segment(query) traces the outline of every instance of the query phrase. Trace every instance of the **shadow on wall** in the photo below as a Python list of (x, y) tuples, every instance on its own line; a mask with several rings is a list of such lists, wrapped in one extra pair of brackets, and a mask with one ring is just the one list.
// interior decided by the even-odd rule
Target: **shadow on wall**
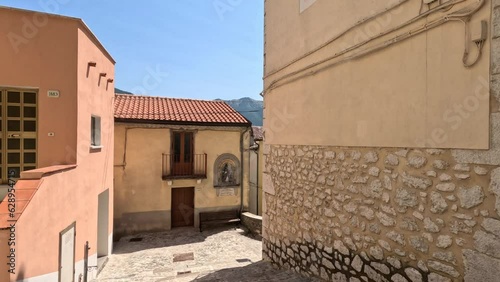
[(22, 264), (17, 270), (16, 268), (16, 272), (17, 276), (16, 281), (23, 281), (25, 277), (24, 274), (24, 267)]
[(292, 272), (278, 269), (273, 267), (269, 262), (260, 261), (241, 267), (223, 269), (213, 272), (202, 277), (199, 277), (192, 281), (202, 282), (221, 281), (240, 281), (245, 282), (266, 281), (285, 281), (289, 282), (310, 281), (315, 281), (298, 275)]

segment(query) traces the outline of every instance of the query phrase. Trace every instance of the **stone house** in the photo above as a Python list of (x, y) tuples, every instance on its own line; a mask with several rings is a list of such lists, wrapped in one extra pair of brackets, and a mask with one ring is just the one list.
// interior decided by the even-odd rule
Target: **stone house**
[(398, 0), (386, 1), (270, 0), (265, 2), (264, 147), (263, 252), (265, 259), (306, 276), (337, 281), (497, 281), (500, 270), (500, 71), (500, 9), (500, 1), (483, 0), (447, 1)]
[(114, 144), (113, 139), (114, 60), (81, 19), (4, 7), (0, 7), (0, 61), (3, 66), (0, 70), (0, 180), (3, 200), (0, 204), (0, 281), (80, 281), (95, 277), (96, 271), (86, 267), (99, 265), (111, 252), (112, 246), (113, 173), (112, 158)]
[(183, 226), (199, 227), (199, 213), (228, 210), (248, 210), (249, 188), (249, 151), (251, 131), (251, 123), (223, 101), (208, 101), (116, 94), (115, 104), (114, 201), (114, 233), (117, 238), (123, 235), (149, 231), (160, 231)]

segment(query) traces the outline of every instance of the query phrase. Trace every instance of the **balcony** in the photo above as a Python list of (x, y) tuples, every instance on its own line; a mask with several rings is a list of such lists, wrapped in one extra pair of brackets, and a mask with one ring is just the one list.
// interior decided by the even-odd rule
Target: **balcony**
[(190, 154), (183, 155), (167, 154), (162, 154), (162, 176), (163, 180), (174, 179), (196, 179), (207, 178), (207, 154), (198, 154), (194, 155)]

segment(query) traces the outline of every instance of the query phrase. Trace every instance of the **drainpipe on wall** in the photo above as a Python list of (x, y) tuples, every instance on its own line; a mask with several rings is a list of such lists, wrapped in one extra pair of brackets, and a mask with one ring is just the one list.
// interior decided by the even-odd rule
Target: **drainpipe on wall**
[[(254, 141), (254, 144), (249, 147), (249, 148), (252, 152), (256, 154), (256, 185), (256, 213), (254, 214), (259, 215), (259, 176), (260, 158), (259, 154), (260, 148), (260, 141)], [(250, 189), (251, 187), (251, 180), (250, 181)], [(251, 174), (250, 177), (251, 178)]]
[(240, 195), (240, 218), (243, 211), (243, 195), (244, 181), (243, 183), (244, 177), (244, 154), (245, 150), (244, 145), (244, 135), (251, 130), (251, 127), (248, 127), (244, 130), (243, 130), (240, 136), (240, 156), (241, 164), (240, 183), (241, 188)]
[(83, 282), (88, 282), (88, 253), (90, 249), (88, 240), (86, 242), (84, 248), (84, 267), (83, 278)]
[(256, 179), (256, 186), (257, 190), (256, 197), (256, 207), (257, 205), (256, 212), (258, 216), (259, 214), (259, 180), (260, 162), (260, 143), (256, 142), (257, 143), (257, 147), (256, 151), (254, 151), (257, 155), (257, 161), (256, 159), (257, 164)]

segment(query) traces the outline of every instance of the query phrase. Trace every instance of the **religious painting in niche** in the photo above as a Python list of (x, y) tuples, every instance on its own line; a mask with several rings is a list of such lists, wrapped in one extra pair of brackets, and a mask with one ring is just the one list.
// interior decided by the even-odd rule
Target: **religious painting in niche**
[(235, 170), (235, 165), (230, 160), (228, 161), (227, 161), (222, 164), (222, 168), (220, 169), (220, 173), (219, 178), (220, 176), (219, 182), (223, 185), (231, 185), (236, 183), (234, 172)]
[(237, 186), (240, 184), (240, 163), (238, 159), (234, 155), (230, 154), (224, 154), (219, 156), (216, 161), (214, 167), (214, 187)]

